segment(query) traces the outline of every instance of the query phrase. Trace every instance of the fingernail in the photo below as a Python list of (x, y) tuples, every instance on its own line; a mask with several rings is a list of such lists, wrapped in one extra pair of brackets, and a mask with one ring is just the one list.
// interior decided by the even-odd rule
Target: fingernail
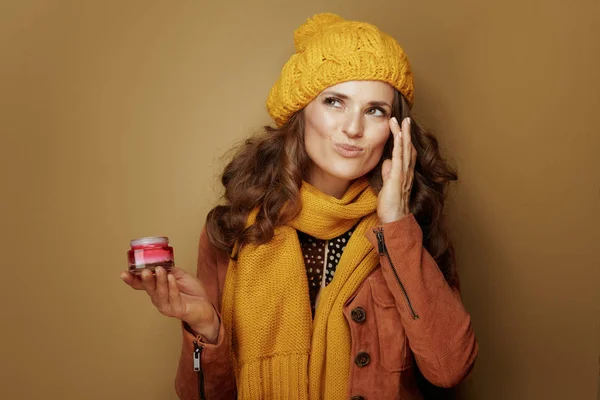
[(120, 276), (121, 279), (124, 280), (126, 279), (126, 277), (125, 273), (121, 273)]
[(407, 117), (407, 122), (410, 126), (411, 122), (411, 118), (409, 117)]
[(394, 123), (398, 124), (398, 122), (396, 118), (397, 117), (392, 117), (392, 119), (394, 122)]

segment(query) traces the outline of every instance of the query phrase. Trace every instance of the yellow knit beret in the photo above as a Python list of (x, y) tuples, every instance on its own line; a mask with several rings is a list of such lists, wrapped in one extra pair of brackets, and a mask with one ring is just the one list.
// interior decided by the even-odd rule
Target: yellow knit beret
[(280, 77), (271, 90), (267, 100), (267, 110), (278, 126), (285, 124), (293, 114), (303, 108), (325, 89), (339, 83), (354, 80), (373, 80), (384, 81), (398, 90), (412, 106), (414, 95), (413, 78), (408, 58), (396, 40), (381, 31), (374, 25), (364, 22), (345, 20), (336, 14), (322, 13), (313, 16), (294, 31), (295, 52), (283, 67)]

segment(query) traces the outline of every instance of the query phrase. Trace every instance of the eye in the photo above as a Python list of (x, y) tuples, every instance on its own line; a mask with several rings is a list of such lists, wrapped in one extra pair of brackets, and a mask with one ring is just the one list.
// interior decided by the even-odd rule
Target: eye
[(341, 100), (337, 98), (333, 97), (326, 97), (323, 102), (325, 105), (338, 108), (339, 107), (341, 106)]
[(379, 117), (383, 117), (387, 116), (387, 112), (383, 109), (378, 107), (376, 107), (368, 110), (367, 112), (369, 115), (373, 115)]

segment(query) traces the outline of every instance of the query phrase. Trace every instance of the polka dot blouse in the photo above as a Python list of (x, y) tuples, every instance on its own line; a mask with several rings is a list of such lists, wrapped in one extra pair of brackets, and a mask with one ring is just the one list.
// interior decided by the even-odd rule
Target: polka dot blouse
[(355, 228), (353, 228), (340, 236), (330, 240), (324, 240), (315, 238), (303, 232), (298, 231), (298, 235), (304, 259), (308, 281), (312, 315), (314, 315), (319, 292), (321, 288), (326, 286), (333, 280), (338, 263), (345, 248)]

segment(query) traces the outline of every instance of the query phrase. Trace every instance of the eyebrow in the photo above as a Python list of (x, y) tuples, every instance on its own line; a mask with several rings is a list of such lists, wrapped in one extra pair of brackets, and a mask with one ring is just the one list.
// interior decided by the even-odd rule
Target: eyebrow
[[(327, 91), (322, 94), (329, 96), (334, 96), (339, 98), (345, 100), (349, 99), (350, 97), (342, 93), (331, 91)], [(384, 101), (370, 101), (367, 105), (374, 106), (386, 106), (390, 108), (391, 110), (392, 106), (390, 104)]]

